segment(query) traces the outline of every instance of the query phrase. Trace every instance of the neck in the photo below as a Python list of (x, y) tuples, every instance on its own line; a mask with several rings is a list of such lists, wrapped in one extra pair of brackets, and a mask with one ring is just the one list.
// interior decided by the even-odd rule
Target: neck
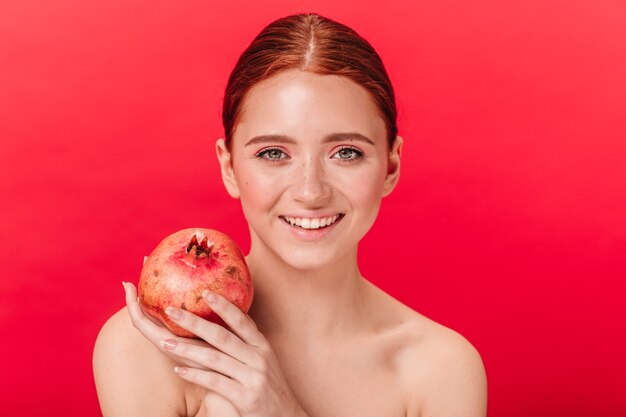
[(302, 343), (326, 341), (336, 336), (340, 337), (350, 331), (356, 331), (365, 305), (365, 292), (366, 282), (359, 272), (357, 261), (357, 247), (330, 264), (320, 266), (315, 269), (298, 269), (284, 262), (262, 246), (253, 245), (249, 254), (246, 258), (254, 283), (254, 300), (249, 313), (264, 336), (273, 341)]

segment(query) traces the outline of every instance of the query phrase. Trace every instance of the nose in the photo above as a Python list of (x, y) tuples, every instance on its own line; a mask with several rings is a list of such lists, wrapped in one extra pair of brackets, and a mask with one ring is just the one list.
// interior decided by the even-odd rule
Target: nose
[(328, 180), (323, 163), (320, 159), (312, 156), (303, 159), (302, 163), (297, 166), (294, 175), (291, 190), (294, 200), (310, 206), (323, 206), (331, 196), (332, 190), (327, 180)]

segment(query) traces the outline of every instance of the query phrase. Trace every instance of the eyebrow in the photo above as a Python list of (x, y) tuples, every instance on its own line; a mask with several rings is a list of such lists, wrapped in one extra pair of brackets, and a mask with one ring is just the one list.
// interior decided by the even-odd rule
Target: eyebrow
[[(376, 144), (367, 137), (359, 133), (353, 132), (349, 132), (347, 133), (335, 133), (327, 135), (323, 138), (322, 143), (328, 143), (344, 141), (359, 141), (374, 145)], [(260, 135), (254, 137), (247, 142), (244, 147), (255, 144), (272, 142), (273, 143), (282, 143), (297, 144), (296, 140), (292, 137), (285, 135)]]

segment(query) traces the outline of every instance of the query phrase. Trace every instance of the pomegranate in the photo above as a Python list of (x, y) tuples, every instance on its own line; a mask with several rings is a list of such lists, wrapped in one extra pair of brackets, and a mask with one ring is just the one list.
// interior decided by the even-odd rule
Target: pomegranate
[(145, 312), (163, 323), (171, 331), (178, 336), (198, 338), (197, 336), (175, 324), (164, 311), (167, 306), (177, 307), (194, 313), (203, 318), (228, 328), (224, 321), (208, 307), (202, 296), (203, 291), (207, 289), (221, 295), (238, 307), (242, 312), (247, 313), (252, 303), (253, 291), (251, 276), (241, 249), (229, 236), (216, 230), (201, 228), (188, 228), (165, 237), (145, 260), (141, 273), (138, 287), (140, 304)]

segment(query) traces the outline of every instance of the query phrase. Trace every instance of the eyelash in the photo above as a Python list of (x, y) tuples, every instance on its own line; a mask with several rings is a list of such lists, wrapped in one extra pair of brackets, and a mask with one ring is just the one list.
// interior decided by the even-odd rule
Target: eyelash
[(279, 151), (283, 153), (283, 154), (285, 153), (281, 150), (277, 148), (267, 148), (257, 153), (255, 156), (259, 158), (269, 160), (267, 161), (272, 161), (274, 162), (283, 160), (284, 158), (274, 159), (276, 158), (264, 158), (263, 155), (265, 155), (272, 151)]
[[(348, 162), (354, 161), (363, 157), (363, 152), (362, 152), (356, 148), (349, 146), (342, 146), (335, 154), (345, 150), (353, 151), (353, 155), (357, 155), (354, 157), (349, 159), (339, 158), (338, 159)], [(269, 161), (274, 162), (278, 162), (288, 158), (277, 158), (279, 159), (272, 158), (268, 158), (262, 157), (267, 154), (271, 151), (279, 151), (285, 154), (281, 149), (277, 148), (267, 148), (254, 155), (257, 157)]]

